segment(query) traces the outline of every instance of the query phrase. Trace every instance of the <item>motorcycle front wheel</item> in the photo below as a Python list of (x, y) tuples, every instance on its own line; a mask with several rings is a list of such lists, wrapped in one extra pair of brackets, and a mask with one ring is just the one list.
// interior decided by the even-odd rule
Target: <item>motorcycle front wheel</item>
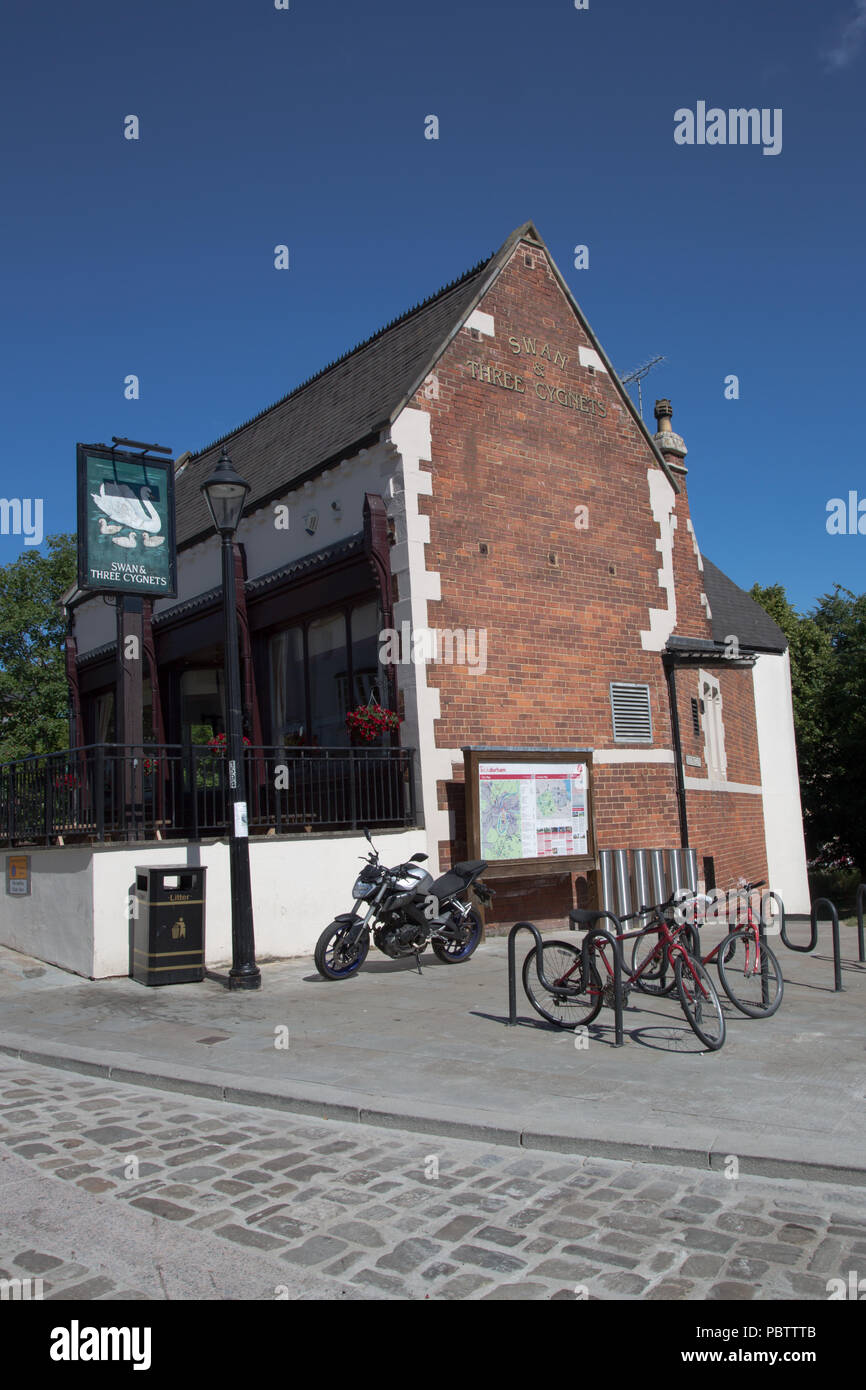
[(482, 925), (480, 916), (473, 908), (465, 919), (465, 924), (469, 932), (468, 938), (465, 942), (432, 940), (432, 948), (437, 957), (445, 963), (457, 963), (467, 960), (474, 952), (481, 941), (482, 933)]
[(352, 925), (335, 921), (330, 924), (321, 935), (315, 947), (314, 958), (317, 970), (324, 978), (334, 980), (345, 979), (358, 972), (367, 956), (369, 948), (369, 933), (365, 930), (353, 946), (344, 941)]

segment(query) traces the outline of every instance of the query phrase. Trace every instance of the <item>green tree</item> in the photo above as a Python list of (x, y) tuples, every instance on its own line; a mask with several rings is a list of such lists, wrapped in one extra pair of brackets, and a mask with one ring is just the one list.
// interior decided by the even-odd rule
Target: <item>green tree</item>
[(795, 728), (806, 839), (810, 857), (851, 855), (859, 865), (866, 864), (866, 645), (866, 595), (859, 596), (838, 587), (832, 595), (825, 595), (809, 615), (800, 615), (788, 601), (783, 585), (753, 586), (751, 594), (783, 629), (789, 643)]
[(861, 868), (866, 864), (866, 594), (858, 595), (837, 585), (834, 592), (823, 596), (815, 609), (814, 620), (830, 645), (832, 658), (823, 690), (824, 742), (821, 759), (823, 775), (816, 779), (815, 825), (822, 841), (838, 847), (839, 853), (849, 853)]
[(65, 616), (58, 600), (74, 582), (76, 572), (76, 544), (74, 536), (61, 534), (47, 537), (46, 552), (27, 548), (16, 561), (0, 568), (0, 761), (68, 747), (68, 694), (63, 645), (66, 632)]

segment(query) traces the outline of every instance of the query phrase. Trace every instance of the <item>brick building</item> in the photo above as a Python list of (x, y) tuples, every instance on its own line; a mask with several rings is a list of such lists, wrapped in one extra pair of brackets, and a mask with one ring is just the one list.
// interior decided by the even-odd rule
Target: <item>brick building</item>
[[(199, 488), (224, 447), (252, 488), (237, 545), (247, 730), (256, 746), (338, 746), (346, 741), (345, 709), (375, 694), (401, 712), (401, 744), (416, 749), (417, 808), (431, 857), (445, 865), (468, 854), (463, 749), (584, 750), (590, 768), (594, 830), (589, 858), (605, 847), (695, 847), (700, 877), (725, 887), (739, 876), (770, 880), (793, 912), (809, 908), (785, 637), (762, 610), (701, 554), (689, 507), (685, 443), (673, 429), (670, 402), (656, 402), (657, 432), (648, 432), (535, 228), (526, 223), (492, 256), (226, 437), (179, 464), (176, 478), (179, 597), (145, 604), (147, 733), (157, 742), (184, 744), (202, 727), (222, 727), (219, 552)], [(114, 738), (115, 639), (113, 614), (100, 599), (78, 595), (70, 604), (69, 666), (78, 744)], [(547, 859), (499, 883), (498, 917), (558, 917), (571, 905), (576, 879)], [(401, 634), (389, 654), (385, 634)]]

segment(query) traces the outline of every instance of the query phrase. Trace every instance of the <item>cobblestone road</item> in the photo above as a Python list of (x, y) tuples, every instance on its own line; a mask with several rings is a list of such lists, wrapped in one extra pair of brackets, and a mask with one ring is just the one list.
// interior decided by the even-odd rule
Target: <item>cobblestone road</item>
[(252, 1298), (615, 1299), (827, 1299), (827, 1280), (866, 1270), (866, 1190), (607, 1160), (579, 1159), (291, 1116), (115, 1084), (0, 1058), (0, 1279), (40, 1278), (47, 1299)]

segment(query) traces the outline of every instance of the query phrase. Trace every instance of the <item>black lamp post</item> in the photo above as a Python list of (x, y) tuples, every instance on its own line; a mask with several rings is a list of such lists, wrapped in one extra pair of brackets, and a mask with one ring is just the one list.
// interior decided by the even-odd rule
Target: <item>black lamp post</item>
[(233, 540), (251, 486), (234, 471), (225, 446), (218, 463), (201, 488), (215, 526), (221, 538), (224, 615), (224, 657), (227, 707), (227, 750), (230, 799), (229, 839), (232, 923), (232, 966), (228, 980), (230, 989), (256, 989), (261, 987), (261, 974), (256, 964), (249, 861), (248, 822), (245, 784), (238, 635)]

